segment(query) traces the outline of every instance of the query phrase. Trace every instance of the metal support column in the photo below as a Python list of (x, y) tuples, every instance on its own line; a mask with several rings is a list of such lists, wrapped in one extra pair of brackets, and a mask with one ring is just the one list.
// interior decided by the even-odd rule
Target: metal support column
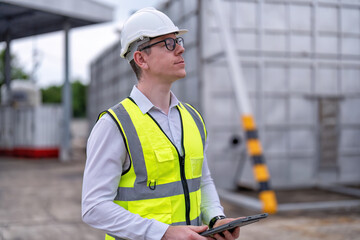
[(238, 109), (241, 114), (241, 120), (247, 139), (247, 151), (249, 156), (253, 162), (253, 168), (254, 176), (259, 185), (259, 197), (262, 203), (262, 209), (264, 212), (275, 213), (277, 210), (277, 202), (275, 194), (273, 190), (271, 190), (270, 183), (270, 175), (267, 168), (263, 154), (262, 147), (258, 137), (258, 133), (254, 118), (252, 113), (246, 86), (243, 77), (242, 69), (239, 65), (239, 60), (237, 56), (236, 45), (234, 40), (235, 38), (231, 36), (230, 25), (225, 22), (225, 14), (223, 10), (223, 6), (219, 0), (213, 0), (214, 5), (213, 5), (221, 34), (221, 39), (223, 42), (224, 50), (227, 61), (229, 67), (230, 77), (232, 81), (236, 102)]
[(64, 29), (64, 43), (65, 41), (64, 50), (64, 82), (62, 92), (63, 119), (62, 143), (61, 148), (60, 157), (61, 161), (65, 162), (71, 160), (71, 132), (70, 126), (72, 115), (72, 101), (71, 86), (69, 77), (70, 73), (69, 64), (69, 32), (71, 27), (69, 22), (65, 22)]
[(5, 78), (6, 92), (6, 96), (7, 96), (5, 104), (8, 105), (10, 105), (12, 101), (11, 86), (10, 88), (11, 78), (11, 34), (9, 28), (6, 34), (6, 40), (5, 59)]

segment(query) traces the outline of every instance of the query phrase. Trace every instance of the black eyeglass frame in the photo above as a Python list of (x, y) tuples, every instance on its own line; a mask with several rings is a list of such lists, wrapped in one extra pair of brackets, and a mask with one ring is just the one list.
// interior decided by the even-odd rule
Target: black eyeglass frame
[[(160, 41), (153, 43), (138, 50), (139, 51), (143, 51), (144, 49), (151, 48), (153, 46), (162, 42), (164, 42), (166, 47), (169, 51), (174, 51), (176, 47), (176, 43), (177, 44), (183, 47), (184, 45), (184, 39), (181, 37), (176, 37), (178, 38), (173, 39), (175, 38), (166, 38)], [(172, 46), (172, 49), (169, 49), (169, 47), (167, 41), (168, 40), (170, 39), (173, 40), (173, 44), (169, 46)]]

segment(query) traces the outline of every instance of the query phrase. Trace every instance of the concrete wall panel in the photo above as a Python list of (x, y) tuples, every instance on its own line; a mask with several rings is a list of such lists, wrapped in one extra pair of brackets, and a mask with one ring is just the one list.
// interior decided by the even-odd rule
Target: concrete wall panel
[[(231, 27), (234, 41), (233, 49), (238, 55), (239, 64), (242, 69), (252, 110), (257, 122), (258, 130), (271, 176), (274, 188), (316, 185), (325, 175), (320, 172), (320, 136), (327, 135), (321, 132), (324, 119), (320, 119), (321, 112), (322, 100), (329, 99), (340, 106), (334, 113), (338, 139), (333, 140), (339, 142), (336, 161), (338, 176), (332, 177), (331, 181), (359, 183), (360, 152), (358, 144), (360, 124), (360, 57), (360, 3), (356, 1), (321, 0), (317, 1), (305, 0), (294, 1), (278, 0), (274, 1), (238, 0), (222, 1), (226, 17), (227, 27)], [(210, 167), (217, 185), (228, 186), (231, 182), (257, 188), (252, 173), (252, 162), (245, 156), (241, 156), (240, 148), (244, 148), (244, 141), (240, 147), (232, 148), (231, 141), (235, 135), (243, 136), (239, 119), (239, 110), (236, 105), (234, 92), (227, 60), (224, 53), (224, 45), (212, 1), (194, 1), (176, 0), (165, 3), (164, 9), (179, 27), (187, 28), (191, 31), (184, 36), (186, 51), (184, 55), (186, 62), (187, 77), (174, 84), (174, 91), (181, 101), (189, 102), (202, 112), (208, 128), (210, 145), (207, 154)], [(92, 112), (98, 112), (112, 105), (115, 100), (125, 98), (136, 81), (127, 63), (118, 57), (119, 43), (110, 48), (92, 64), (92, 81), (89, 88), (91, 93)], [(229, 174), (237, 178), (221, 180), (222, 176), (239, 163), (244, 163), (240, 171)], [(111, 57), (112, 61), (104, 60)]]

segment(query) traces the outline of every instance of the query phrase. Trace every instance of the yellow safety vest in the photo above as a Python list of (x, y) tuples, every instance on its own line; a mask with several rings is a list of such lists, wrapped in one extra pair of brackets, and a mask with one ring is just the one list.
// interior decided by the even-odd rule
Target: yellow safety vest
[[(99, 115), (100, 119), (106, 112), (115, 120), (122, 135), (131, 161), (130, 167), (122, 175), (114, 202), (131, 212), (145, 218), (154, 219), (167, 224), (176, 225), (201, 225), (200, 213), (201, 195), (200, 184), (202, 173), (202, 167), (204, 155), (204, 146), (207, 135), (205, 125), (201, 116), (191, 105), (180, 103), (177, 107), (181, 116), (182, 132), (182, 145), (185, 156), (180, 156), (179, 152), (150, 114), (143, 114), (137, 105), (130, 97)], [(107, 234), (105, 240), (111, 240), (118, 239)]]

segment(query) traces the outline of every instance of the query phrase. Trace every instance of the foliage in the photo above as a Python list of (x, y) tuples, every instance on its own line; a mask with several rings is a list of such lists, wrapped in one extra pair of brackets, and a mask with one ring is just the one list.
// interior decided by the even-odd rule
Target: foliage
[[(23, 69), (19, 64), (17, 60), (16, 56), (12, 55), (10, 56), (11, 60), (11, 79), (29, 79), (29, 75)], [(5, 49), (4, 49), (0, 51), (0, 86), (5, 83)]]
[(78, 79), (77, 81), (73, 82), (72, 85), (72, 95), (73, 103), (72, 101), (73, 112), (73, 116), (76, 117), (84, 117), (86, 116), (87, 90), (87, 85), (82, 84)]
[[(72, 101), (73, 117), (78, 118), (85, 117), (86, 115), (87, 92), (87, 85), (85, 85), (78, 80), (76, 80), (71, 84), (72, 86)], [(42, 102), (45, 103), (59, 103), (59, 105), (62, 101), (62, 86), (51, 86), (45, 89), (41, 89), (42, 95)]]
[(60, 86), (51, 86), (45, 89), (41, 89), (42, 97), (42, 102), (45, 103), (61, 103), (62, 87)]
[[(87, 90), (87, 85), (85, 85), (77, 78), (72, 84), (72, 102), (73, 116), (77, 118), (84, 117), (86, 116)], [(62, 101), (62, 86), (51, 86), (41, 90), (42, 96), (42, 103), (56, 103), (60, 104)], [(18, 63), (16, 56), (11, 55), (11, 79), (29, 79), (29, 76)], [(0, 51), (0, 88), (5, 82), (5, 49)]]

